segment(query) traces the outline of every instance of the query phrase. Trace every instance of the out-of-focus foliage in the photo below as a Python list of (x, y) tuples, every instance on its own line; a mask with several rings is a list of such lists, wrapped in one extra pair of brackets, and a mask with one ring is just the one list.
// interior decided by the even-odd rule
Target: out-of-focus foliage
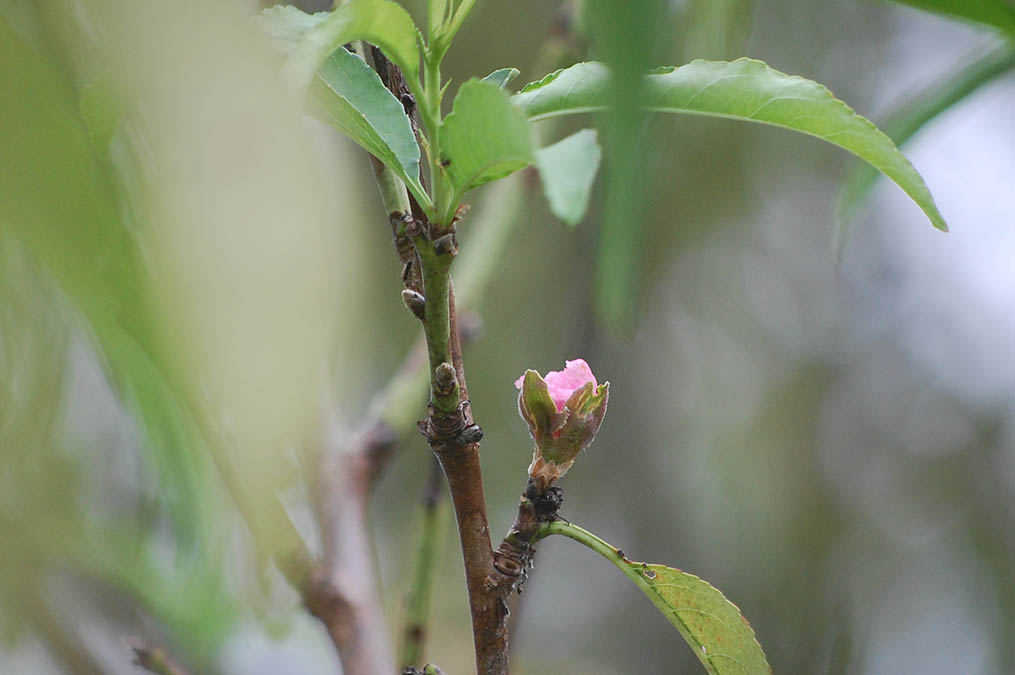
[[(843, 159), (835, 149), (762, 127), (684, 116), (657, 121), (636, 114), (562, 121), (546, 144), (595, 123), (603, 141), (604, 176), (580, 228), (562, 228), (525, 175), (472, 192), (455, 272), (486, 329), (465, 354), (472, 406), (486, 433), (482, 451), (493, 534), (504, 531), (516, 508), (531, 450), (511, 384), (517, 373), (582, 355), (611, 383), (611, 411), (597, 442), (565, 480), (564, 515), (601, 533), (635, 558), (664, 561), (714, 582), (750, 619), (776, 672), (1008, 672), (1015, 669), (1015, 525), (1011, 250), (1011, 80), (1001, 76), (926, 126), (907, 148), (953, 228), (947, 237), (932, 230), (899, 192), (875, 188), (838, 266), (826, 253)], [(0, 1), (0, 402), (0, 602), (7, 645), (0, 670), (132, 672), (120, 634), (155, 634), (200, 672), (335, 672), (329, 644), (277, 585), (264, 571), (223, 479), (231, 474), (259, 497), (279, 494), (301, 530), (308, 530), (297, 451), (314, 433), (327, 374), (340, 416), (355, 422), (417, 334), (398, 299), (399, 271), (382, 209), (361, 153), (298, 112), (303, 102), (278, 75), (278, 57), (235, 2)], [(966, 56), (999, 46), (968, 27), (886, 3), (787, 0), (586, 4), (607, 18), (554, 22), (561, 3), (478, 1), (449, 50), (442, 70), (451, 80), (445, 113), (462, 81), (513, 65), (524, 82), (588, 58), (646, 66), (748, 56), (822, 83), (868, 117), (901, 91), (926, 90)], [(518, 673), (667, 673), (699, 667), (672, 628), (604, 562), (571, 545), (548, 539), (521, 596), (513, 660)], [(411, 567), (414, 509), (430, 461), (421, 439), (409, 438), (377, 490), (373, 522), (391, 616)], [(472, 659), (457, 543), (448, 534), (427, 657), (452, 672), (468, 672)], [(608, 337), (595, 323), (596, 277), (631, 330), (623, 340)], [(293, 630), (271, 640), (251, 607)], [(465, 279), (494, 264), (483, 301)], [(494, 260), (471, 257), (498, 239), (507, 242)], [(425, 27), (425, 2), (406, 1), (407, 10)], [(487, 227), (491, 210), (512, 227)]]
[[(0, 95), (1, 191), (0, 236), (4, 243), (4, 345), (18, 369), (0, 380), (5, 397), (4, 482), (17, 492), (4, 495), (5, 555), (15, 556), (4, 579), (22, 595), (5, 604), (5, 615), (19, 617), (26, 606), (36, 608), (28, 617), (72, 671), (93, 651), (66, 621), (95, 620), (105, 611), (102, 602), (83, 608), (53, 595), (61, 579), (99, 591), (109, 606), (154, 617), (193, 664), (209, 667), (236, 617), (238, 597), (257, 598), (265, 561), (275, 550), (290, 549), (294, 534), (278, 499), (296, 480), (303, 448), (315, 446), (333, 361), (340, 286), (357, 235), (340, 245), (334, 223), (355, 218), (360, 205), (341, 182), (325, 191), (322, 167), (306, 133), (299, 103), (281, 78), (265, 43), (238, 8), (208, 7), (204, 3), (4, 2), (0, 14), (0, 66), (5, 84)], [(85, 441), (88, 429), (102, 429), (102, 417), (77, 419), (79, 400), (62, 401), (67, 380), (101, 362), (121, 404), (106, 390), (90, 392), (90, 409), (133, 423), (142, 432), (131, 446)], [(48, 322), (77, 337), (70, 362), (65, 340), (45, 346), (49, 335), (25, 308), (35, 307), (42, 317), (51, 305), (68, 307)], [(23, 378), (34, 373), (44, 383), (53, 371), (61, 383), (37, 395)], [(253, 529), (254, 539), (229, 535), (240, 521), (232, 510), (235, 502)], [(27, 269), (42, 280), (43, 295), (11, 277)], [(45, 420), (64, 420), (54, 429)]]
[[(908, 97), (904, 106), (889, 116), (880, 126), (896, 145), (900, 146), (907, 142), (928, 123), (998, 76), (1015, 71), (1015, 43), (1006, 42), (947, 77), (941, 78), (919, 95)], [(843, 189), (840, 218), (849, 220), (867, 196), (879, 174), (872, 167), (865, 165), (856, 168), (846, 179)]]
[(650, 184), (638, 178), (650, 139), (646, 120), (644, 74), (653, 68), (670, 62), (661, 58), (663, 49), (675, 24), (671, 5), (663, 0), (648, 0), (632, 3), (621, 0), (582, 3), (581, 20), (588, 33), (593, 57), (606, 63), (613, 70), (605, 95), (607, 110), (601, 126), (604, 154), (609, 158), (605, 165), (603, 182), (604, 206), (597, 257), (596, 290), (597, 315), (613, 330), (626, 332), (637, 312), (627, 299), (638, 292), (640, 266), (638, 259), (644, 245), (645, 200), (650, 193)]
[(1015, 5), (1009, 0), (895, 0), (898, 2), (925, 10), (973, 22), (980, 23), (996, 28), (1010, 35), (1015, 36)]
[(535, 164), (539, 171), (544, 193), (547, 197), (549, 205), (555, 215), (569, 225), (576, 225), (586, 214), (593, 183), (601, 160), (601, 150), (597, 142), (595, 130), (584, 129), (536, 152)]

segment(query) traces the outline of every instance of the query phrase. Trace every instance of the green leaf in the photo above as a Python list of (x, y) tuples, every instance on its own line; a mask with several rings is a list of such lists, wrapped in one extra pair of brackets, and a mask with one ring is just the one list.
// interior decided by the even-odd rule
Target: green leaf
[(554, 144), (536, 151), (534, 162), (539, 171), (543, 190), (554, 214), (569, 225), (576, 225), (583, 218), (587, 208), (592, 185), (600, 162), (601, 154), (594, 130), (584, 129)]
[(510, 67), (496, 70), (484, 77), (482, 80), (491, 82), (503, 88), (507, 86), (511, 81), (515, 79), (520, 72), (517, 68)]
[(417, 44), (417, 30), (409, 14), (398, 4), (389, 0), (350, 0), (328, 14), (326, 18), (304, 32), (303, 36), (287, 64), (287, 68), (297, 82), (308, 82), (317, 67), (334, 52), (347, 43), (357, 40), (364, 40), (378, 46), (388, 58), (402, 70), (408, 83), (416, 80), (419, 68), (419, 54)]
[(897, 2), (924, 10), (956, 18), (984, 24), (997, 28), (1010, 35), (1015, 34), (1015, 5), (1008, 0), (896, 0)]
[(380, 160), (400, 177), (422, 203), (426, 202), (424, 190), (419, 180), (420, 151), (414, 134), (401, 102), (384, 86), (376, 72), (358, 56), (342, 48), (332, 53), (319, 67), (310, 90), (310, 112), (320, 120), (335, 127)]
[(428, 30), (431, 37), (437, 34), (439, 30), (443, 27), (448, 17), (448, 0), (428, 0)]
[(110, 143), (120, 125), (123, 109), (123, 105), (115, 90), (111, 73), (107, 70), (92, 75), (81, 87), (79, 97), (79, 107), (81, 115), (87, 127), (93, 146), (102, 154), (108, 153)]
[[(863, 159), (893, 180), (921, 207), (936, 228), (947, 231), (947, 226), (921, 176), (887, 136), (868, 120), (858, 115), (823, 86), (807, 79), (783, 74), (756, 60), (743, 58), (730, 62), (695, 61), (683, 66), (646, 75), (645, 105), (657, 111), (722, 117), (771, 125), (809, 134), (845, 149)], [(603, 109), (609, 73), (604, 65), (590, 62), (575, 65), (528, 86), (512, 98), (532, 120)]]
[[(158, 476), (156, 499), (169, 510), (178, 560), (198, 553), (211, 556), (220, 537), (213, 531), (218, 500), (212, 486), (216, 476), (202, 440), (178, 392), (170, 384), (156, 360), (146, 302), (150, 286), (144, 271), (145, 261), (123, 203), (119, 199), (111, 168), (104, 158), (116, 116), (110, 113), (112, 82), (103, 77), (86, 88), (79, 101), (70, 78), (51, 46), (37, 48), (22, 40), (0, 16), (0, 77), (7, 85), (0, 89), (0, 143), (8, 165), (18, 170), (0, 172), (0, 262), (8, 275), (13, 271), (3, 245), (15, 240), (32, 259), (32, 269), (41, 269), (76, 307), (74, 318), (86, 323), (82, 334), (93, 337), (124, 404), (140, 422), (147, 441), (142, 466)], [(68, 482), (60, 482), (59, 497), (71, 500), (72, 517), (59, 516), (61, 523), (72, 523), (82, 513)], [(47, 537), (62, 546), (80, 541), (81, 526), (66, 535)], [(38, 411), (32, 411), (26, 421), (41, 431), (46, 418)], [(64, 350), (54, 350), (44, 362), (58, 365)], [(6, 314), (10, 300), (0, 287), (0, 303)], [(34, 489), (55, 510), (53, 495)], [(41, 446), (18, 445), (14, 447), (40, 452)], [(162, 565), (175, 562), (163, 552)], [(42, 335), (34, 335), (35, 342), (45, 345)], [(12, 406), (2, 406), (6, 412), (18, 413)], [(63, 302), (50, 299), (49, 304), (62, 307)], [(64, 480), (52, 473), (50, 480)]]
[[(1005, 44), (947, 78), (942, 79), (887, 118), (880, 126), (898, 146), (903, 145), (928, 123), (990, 81), (1000, 75), (1015, 69), (1015, 52), (1009, 42)], [(870, 165), (857, 163), (855, 169), (848, 175), (843, 188), (840, 206), (840, 220), (845, 221), (850, 219), (869, 194), (879, 174)]]
[(440, 129), (441, 151), (440, 165), (450, 181), (454, 193), (449, 206), (452, 211), (441, 216), (448, 219), (467, 191), (490, 181), (504, 177), (529, 165), (534, 160), (530, 127), (521, 111), (511, 104), (509, 96), (498, 86), (490, 82), (473, 79), (461, 85), (455, 99), (452, 113), (445, 118)]
[(454, 37), (462, 25), (475, 4), (476, 0), (463, 0), (449, 20), (439, 33), (431, 46), (438, 59), (442, 57), (449, 47)]
[(262, 11), (257, 17), (257, 21), (262, 30), (283, 53), (291, 54), (296, 50), (306, 33), (320, 24), (330, 16), (330, 12), (319, 12), (312, 14), (308, 14), (293, 6), (287, 5), (275, 5)]
[(563, 521), (556, 521), (542, 525), (537, 540), (552, 534), (559, 534), (577, 541), (606, 558), (622, 571), (652, 602), (684, 638), (708, 673), (715, 675), (755, 675), (773, 672), (751, 627), (738, 608), (712, 586), (698, 577), (668, 566), (636, 562), (628, 559), (621, 551), (584, 529)]

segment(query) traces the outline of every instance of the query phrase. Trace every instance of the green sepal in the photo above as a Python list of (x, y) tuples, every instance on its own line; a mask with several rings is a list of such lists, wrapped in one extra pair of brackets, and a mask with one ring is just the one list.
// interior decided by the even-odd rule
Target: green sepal
[(529, 369), (525, 372), (522, 388), (519, 394), (518, 404), (520, 414), (529, 426), (530, 433), (538, 446), (552, 436), (553, 423), (557, 415), (556, 405), (550, 395), (547, 384), (537, 371)]
[(560, 476), (568, 469), (577, 455), (591, 444), (605, 416), (608, 398), (608, 383), (604, 383), (594, 390), (593, 384), (588, 382), (573, 393), (565, 404), (564, 410), (557, 414), (557, 421), (552, 434), (540, 448), (543, 459), (560, 467)]
[(536, 371), (528, 370), (525, 374), (519, 398), (519, 413), (527, 422), (534, 441), (533, 456), (529, 469), (529, 475), (541, 483), (544, 488), (551, 486), (570, 469), (578, 454), (592, 443), (606, 414), (608, 400), (609, 384), (604, 383), (595, 388), (591, 381), (573, 392), (561, 410), (557, 411), (545, 381)]

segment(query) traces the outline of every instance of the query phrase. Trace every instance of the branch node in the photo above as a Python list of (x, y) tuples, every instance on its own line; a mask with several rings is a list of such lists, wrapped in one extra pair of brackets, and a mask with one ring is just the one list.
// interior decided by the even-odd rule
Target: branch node
[(526, 573), (527, 569), (531, 567), (531, 563), (534, 552), (534, 548), (525, 541), (505, 539), (494, 553), (494, 565), (496, 569), (505, 575), (516, 579)]
[(527, 481), (523, 496), (532, 503), (538, 522), (553, 522), (559, 518), (558, 514), (564, 499), (563, 489), (555, 485), (544, 489), (537, 480), (530, 477)]
[(433, 242), (434, 250), (438, 255), (446, 255), (455, 256), (458, 252), (458, 247), (455, 230), (436, 238)]
[[(463, 400), (454, 411), (445, 413), (437, 411), (432, 404), (428, 405), (428, 418), (419, 422), (417, 426), (421, 434), (426, 437), (432, 448), (437, 452), (447, 450), (464, 448), (478, 442), (482, 437), (482, 428), (472, 422), (471, 409), (467, 400)], [(445, 362), (442, 366), (450, 366), (451, 387), (455, 386), (456, 382), (454, 368)], [(438, 367), (438, 373), (443, 368)], [(443, 369), (446, 374), (447, 369)]]
[(395, 235), (398, 236), (409, 229), (415, 220), (411, 214), (399, 210), (395, 210), (389, 213), (389, 222)]
[(406, 223), (405, 234), (411, 239), (420, 236), (423, 232), (423, 226), (422, 222), (414, 217), (410, 214), (406, 214)]

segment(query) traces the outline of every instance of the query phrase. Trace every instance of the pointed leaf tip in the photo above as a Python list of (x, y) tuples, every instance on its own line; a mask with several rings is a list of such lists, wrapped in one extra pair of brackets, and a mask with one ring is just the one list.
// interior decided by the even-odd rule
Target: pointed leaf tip
[[(947, 232), (947, 225), (922, 177), (888, 137), (871, 122), (834, 97), (824, 86), (801, 77), (784, 74), (755, 59), (742, 58), (731, 62), (697, 60), (666, 72), (655, 72), (645, 76), (645, 105), (656, 111), (722, 117), (780, 127), (811, 135), (843, 148), (864, 160), (897, 183), (925, 213), (936, 228)], [(525, 87), (511, 99), (532, 120), (603, 109), (608, 100), (609, 70), (601, 63), (587, 62), (576, 64)]]

